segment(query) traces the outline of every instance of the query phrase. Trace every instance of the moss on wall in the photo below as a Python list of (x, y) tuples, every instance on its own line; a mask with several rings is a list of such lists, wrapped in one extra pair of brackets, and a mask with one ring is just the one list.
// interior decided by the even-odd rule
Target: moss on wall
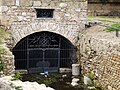
[[(7, 66), (5, 62), (6, 60), (5, 56), (9, 51), (7, 50), (9, 50), (6, 45), (7, 40), (9, 39), (10, 35), (8, 32), (6, 32), (5, 28), (1, 27), (0, 28), (0, 75), (2, 75), (4, 73), (6, 66)], [(2, 70), (3, 72), (1, 72)]]
[(5, 40), (9, 38), (10, 34), (9, 33), (5, 31), (5, 29), (0, 27), (0, 46), (5, 43)]

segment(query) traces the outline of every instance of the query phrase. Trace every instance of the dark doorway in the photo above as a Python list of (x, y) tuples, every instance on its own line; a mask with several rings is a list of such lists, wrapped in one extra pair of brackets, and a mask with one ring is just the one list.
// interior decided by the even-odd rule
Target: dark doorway
[(39, 32), (32, 34), (26, 37), (21, 40), (17, 44), (13, 49), (13, 53), (15, 57), (15, 66), (17, 70), (22, 69), (27, 69), (29, 73), (37, 73), (46, 71), (53, 72), (58, 72), (59, 70), (59, 68), (70, 68), (72, 63), (74, 63), (76, 60), (76, 50), (74, 46), (72, 45), (70, 41), (63, 37), (57, 34), (49, 32)]

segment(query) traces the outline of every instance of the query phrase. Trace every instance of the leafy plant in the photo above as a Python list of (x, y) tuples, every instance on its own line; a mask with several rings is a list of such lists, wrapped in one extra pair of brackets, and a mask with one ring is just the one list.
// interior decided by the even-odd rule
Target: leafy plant
[(90, 72), (88, 75), (88, 76), (91, 80), (95, 80), (96, 77), (94, 72)]
[(110, 32), (113, 31), (119, 30), (120, 32), (120, 24), (118, 23), (114, 23), (116, 24), (112, 24), (110, 27), (106, 28), (106, 31)]
[[(2, 47), (0, 47), (0, 61), (3, 61), (2, 60), (2, 55), (5, 53), (5, 49)], [(0, 62), (1, 63), (3, 62)]]
[(23, 90), (21, 86), (16, 86), (15, 89), (18, 90)]
[[(96, 77), (95, 72), (90, 72), (88, 75), (88, 76), (91, 80), (92, 81), (92, 85), (88, 85), (87, 88), (87, 90), (103, 90), (102, 87), (97, 81)], [(92, 89), (90, 89), (91, 86)], [(89, 87), (89, 88), (88, 89), (88, 87)]]
[(5, 53), (5, 49), (2, 47), (0, 47), (0, 55)]
[(2, 63), (2, 59), (1, 55), (5, 53), (5, 49), (4, 48), (0, 48), (0, 72), (3, 71), (4, 67), (4, 64)]
[(21, 73), (18, 72), (13, 75), (15, 76), (11, 76), (14, 78), (11, 80), (22, 80), (22, 76)]
[(3, 71), (4, 68), (4, 64), (0, 63), (0, 72)]
[(99, 83), (94, 82), (94, 86), (96, 89), (97, 90), (103, 90), (102, 87)]
[(54, 82), (56, 82), (56, 79), (54, 78), (45, 78), (43, 81), (44, 84), (45, 82), (46, 86), (48, 86)]

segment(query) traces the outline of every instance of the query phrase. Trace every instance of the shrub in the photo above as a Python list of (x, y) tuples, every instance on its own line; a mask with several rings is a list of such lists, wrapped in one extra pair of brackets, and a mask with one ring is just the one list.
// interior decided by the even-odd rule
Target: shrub
[(11, 80), (22, 80), (22, 78), (21, 73), (18, 72), (16, 73), (12, 76), (14, 78)]
[(91, 80), (95, 80), (96, 76), (94, 72), (90, 72), (88, 75), (88, 76)]
[(3, 71), (4, 68), (4, 64), (0, 63), (0, 72)]
[[(88, 85), (87, 87), (87, 90), (104, 90), (101, 88), (103, 88), (99, 83), (98, 81), (97, 83), (97, 79), (95, 73), (96, 72), (90, 72), (88, 75), (88, 76), (92, 81), (92, 85)], [(94, 87), (92, 89), (88, 88), (89, 87)]]

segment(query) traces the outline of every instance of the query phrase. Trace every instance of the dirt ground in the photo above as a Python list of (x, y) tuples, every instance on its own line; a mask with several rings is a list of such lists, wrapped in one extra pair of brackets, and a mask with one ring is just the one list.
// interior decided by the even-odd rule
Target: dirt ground
[(106, 39), (111, 41), (115, 41), (113, 42), (118, 41), (116, 42), (120, 41), (120, 30), (118, 33), (118, 37), (116, 37), (116, 31), (108, 32), (104, 30), (108, 27), (106, 26), (110, 26), (112, 24), (116, 23), (120, 23), (120, 18), (107, 18), (103, 17), (105, 18), (98, 17), (94, 17), (87, 20), (92, 22), (95, 23), (94, 25), (88, 28), (87, 27), (85, 31), (87, 31), (84, 33), (92, 36), (96, 38), (102, 39)]

